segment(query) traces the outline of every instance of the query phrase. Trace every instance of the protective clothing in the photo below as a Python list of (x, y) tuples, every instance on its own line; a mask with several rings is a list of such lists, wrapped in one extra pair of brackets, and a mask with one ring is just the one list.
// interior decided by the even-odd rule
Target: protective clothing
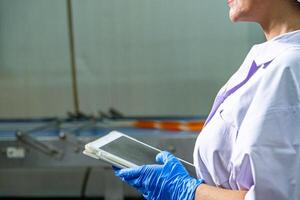
[(300, 193), (300, 69), (300, 30), (278, 36), (264, 43), (253, 46), (240, 68), (219, 91), (208, 119), (197, 139), (194, 152), (194, 164), (199, 178), (203, 178), (207, 184), (230, 189), (249, 190), (246, 195), (245, 200), (264, 200), (268, 199), (285, 200), (299, 200)]
[(115, 169), (115, 174), (130, 185), (134, 187), (140, 192), (141, 192), (146, 199), (153, 200), (193, 200), (197, 186), (203, 182), (202, 178), (198, 180), (190, 176), (184, 167), (181, 163), (176, 157), (171, 154), (167, 152), (160, 152), (156, 157), (156, 161), (160, 164), (154, 165), (146, 165), (138, 167), (133, 168), (121, 169)]

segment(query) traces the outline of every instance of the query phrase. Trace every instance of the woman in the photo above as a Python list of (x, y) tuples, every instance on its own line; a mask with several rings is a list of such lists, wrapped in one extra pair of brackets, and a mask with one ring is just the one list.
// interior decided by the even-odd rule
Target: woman
[(267, 41), (252, 48), (238, 71), (234, 74), (220, 91), (217, 96), (210, 114), (202, 131), (199, 135), (194, 149), (194, 162), (199, 179), (192, 178), (177, 159), (169, 153), (163, 152), (157, 155), (158, 165), (148, 165), (135, 168), (116, 170), (116, 174), (129, 184), (135, 187), (143, 194), (146, 199), (178, 199), (183, 200), (187, 199), (214, 200), (240, 200), (244, 199), (267, 200), (291, 200), (300, 198), (300, 157), (299, 153), (300, 145), (300, 0), (227, 0), (230, 8), (230, 18), (233, 22), (242, 21), (250, 21), (259, 23), (264, 31)]

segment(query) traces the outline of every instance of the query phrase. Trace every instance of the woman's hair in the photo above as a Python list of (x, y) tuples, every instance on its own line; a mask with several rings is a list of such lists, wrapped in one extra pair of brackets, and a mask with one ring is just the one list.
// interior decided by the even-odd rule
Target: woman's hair
[(300, 11), (300, 0), (295, 0), (299, 11)]
[(296, 7), (297, 5), (300, 9), (300, 0), (294, 0), (292, 1), (294, 5), (295, 4)]

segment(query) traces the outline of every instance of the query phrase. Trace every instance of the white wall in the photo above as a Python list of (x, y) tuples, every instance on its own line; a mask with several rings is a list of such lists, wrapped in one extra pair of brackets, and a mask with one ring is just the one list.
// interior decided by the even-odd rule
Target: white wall
[(45, 1), (33, 0), (0, 0), (0, 89), (1, 93), (0, 100), (0, 117), (50, 116), (61, 115), (65, 114), (66, 110), (72, 109), (71, 83), (68, 44), (68, 38), (66, 22), (66, 5), (64, 1), (58, 0), (49, 0)]
[[(129, 115), (172, 115), (207, 114), (217, 91), (229, 77), (239, 66), (252, 44), (263, 39), (258, 27), (250, 24), (233, 24), (229, 21), (226, 1), (194, 0), (185, 1), (176, 0), (92, 0), (85, 1), (73, 0), (76, 55), (78, 66), (78, 79), (81, 110), (88, 113), (95, 113), (99, 110), (106, 110), (110, 107), (114, 107)], [(18, 117), (63, 115), (73, 107), (70, 72), (66, 18), (66, 2), (59, 0), (26, 0), (0, 0), (0, 117)]]

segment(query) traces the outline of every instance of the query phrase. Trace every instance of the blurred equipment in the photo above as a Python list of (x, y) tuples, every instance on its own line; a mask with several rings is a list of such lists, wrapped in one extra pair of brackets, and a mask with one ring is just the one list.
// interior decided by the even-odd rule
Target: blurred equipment
[(70, 197), (74, 198), (93, 197), (99, 197), (110, 200), (114, 199), (135, 198), (139, 197), (135, 190), (125, 185), (114, 175), (110, 165), (98, 160), (93, 159), (83, 155), (82, 151), (86, 143), (102, 136), (113, 130), (121, 131), (131, 136), (160, 149), (167, 150), (192, 163), (192, 155), (194, 143), (198, 133), (203, 125), (202, 117), (126, 117), (117, 111), (104, 115), (103, 112), (99, 119), (94, 117), (76, 118), (58, 119), (54, 118), (46, 119), (8, 120), (0, 120), (0, 197), (37, 197), (41, 198), (58, 197)]

